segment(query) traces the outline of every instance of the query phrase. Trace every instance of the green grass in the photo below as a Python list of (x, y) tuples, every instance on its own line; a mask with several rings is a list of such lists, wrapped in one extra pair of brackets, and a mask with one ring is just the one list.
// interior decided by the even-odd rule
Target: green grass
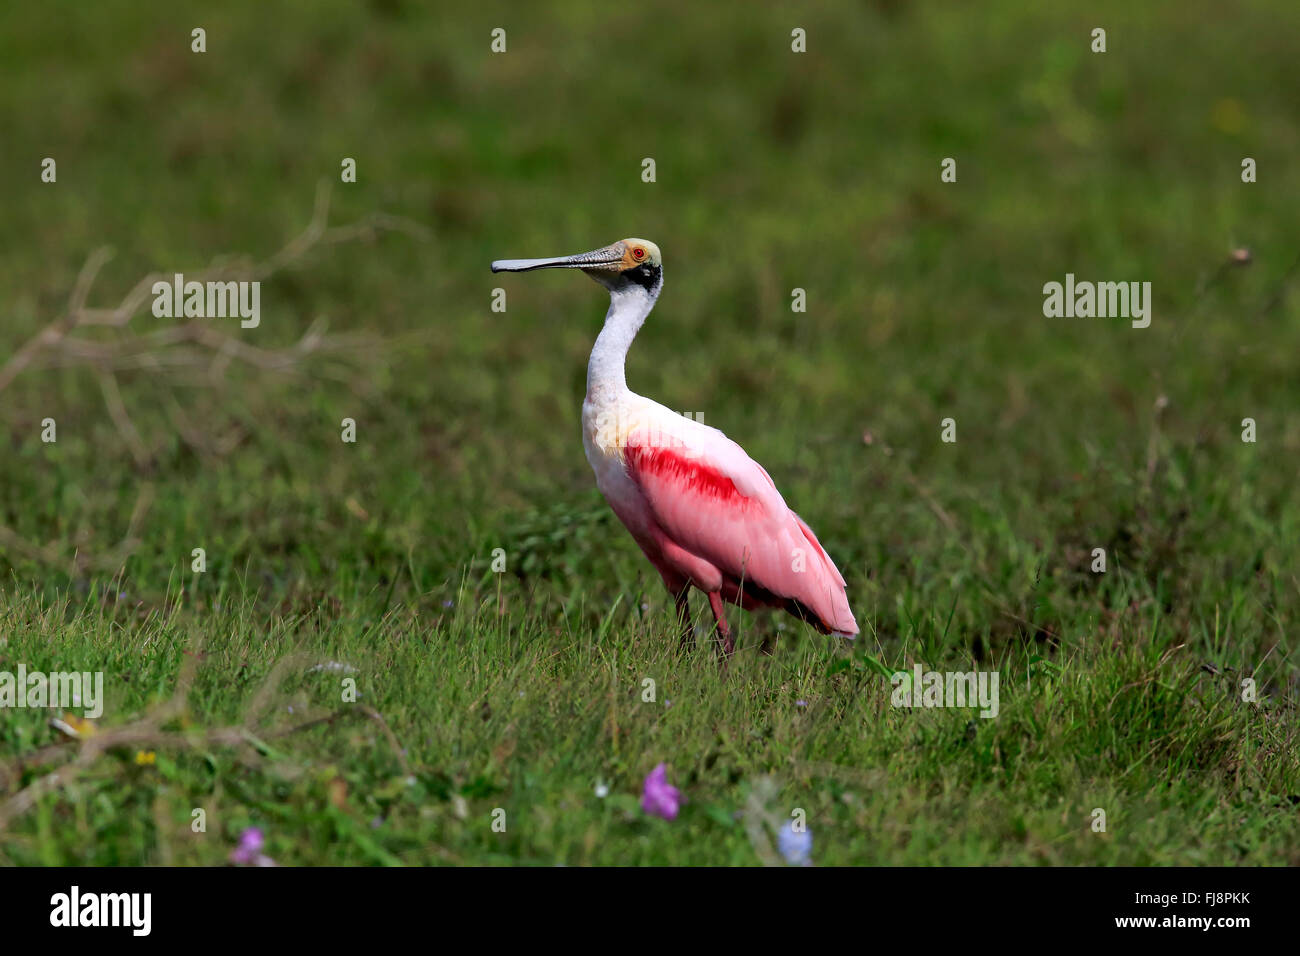
[[(864, 3), (785, 12), (751, 4), (531, 8), (489, 3), (437, 15), (390, 0), (267, 14), (261, 4), (15, 8), (0, 14), (1, 207), (0, 363), (63, 310), (85, 260), (104, 243), (117, 251), (94, 283), (91, 306), (114, 305), (145, 272), (195, 271), (218, 255), (270, 256), (307, 224), (318, 181), (333, 180), (332, 224), (385, 212), (424, 227), (317, 248), (263, 283), (261, 328), (218, 327), (265, 349), (292, 344), (321, 316), (333, 334), (365, 341), (276, 372), (233, 363), (224, 376), (129, 367), (114, 374), (140, 445), (133, 454), (90, 366), (37, 361), (0, 392), (0, 670), (103, 670), (108, 701), (99, 734), (118, 733), (188, 688), (163, 738), (110, 748), (47, 792), (24, 791), (75, 754), (32, 765), (61, 739), (44, 711), (0, 709), (0, 863), (221, 864), (245, 826), (264, 827), (271, 857), (286, 863), (758, 863), (773, 859), (762, 826), (806, 810), (818, 864), (1300, 864), (1295, 635), (1300, 599), (1298, 264), (1294, 3), (1100, 4), (1074, 14), (1013, 4)], [(633, 234), (664, 251), (666, 290), (629, 358), (630, 387), (725, 430), (765, 466), (841, 567), (863, 634), (850, 651), (787, 619), (732, 613), (740, 649), (724, 679), (707, 647), (679, 656), (670, 599), (594, 488), (578, 425), (587, 353), (606, 307), (602, 291), (579, 275), (491, 276), (491, 258), (579, 252)], [(893, 709), (885, 672), (919, 663), (936, 670), (997, 669), (1001, 712)], [(1064, 277), (1153, 282), (1154, 322), (1043, 318), (1041, 288)], [(643, 778), (661, 760), (688, 801), (674, 823), (645, 817), (636, 806)], [(357, 158), (359, 182), (337, 183), (341, 157)], [(211, 740), (211, 730), (247, 724), (241, 742)], [(1108, 53), (1088, 52), (1092, 27), (1108, 29)], [(208, 29), (208, 53), (188, 52), (194, 25)], [(809, 53), (789, 52), (792, 27), (808, 30)], [(1259, 183), (1240, 182), (1241, 157), (1258, 160)], [(44, 156), (58, 159), (58, 183), (39, 182)], [(958, 183), (939, 182), (944, 156), (958, 159)], [(488, 51), (495, 26), (508, 29), (508, 53)], [(167, 329), (144, 308), (131, 331)], [(807, 290), (808, 312), (790, 312), (792, 288)], [(357, 420), (357, 443), (340, 442), (341, 419)], [(645, 156), (656, 158), (658, 182), (639, 181)], [(1258, 443), (1240, 441), (1244, 417), (1258, 422)], [(1107, 573), (1089, 571), (1096, 547), (1107, 549)], [(939, 441), (946, 417), (957, 420), (957, 443)], [(44, 418), (58, 422), (58, 442), (40, 441)]]

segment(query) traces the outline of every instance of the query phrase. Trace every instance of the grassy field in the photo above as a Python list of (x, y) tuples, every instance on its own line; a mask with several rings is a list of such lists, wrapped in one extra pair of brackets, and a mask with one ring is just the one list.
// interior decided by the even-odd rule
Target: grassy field
[[(9, 5), (0, 13), (0, 258), (0, 671), (103, 671), (106, 708), (78, 745), (39, 708), (0, 708), (0, 864), (222, 864), (247, 826), (265, 831), (267, 855), (284, 864), (751, 864), (779, 862), (772, 831), (803, 809), (819, 864), (1300, 864), (1297, 614), (1300, 609), (1300, 255), (1299, 9), (1290, 0), (1078, 5), (928, 3), (528, 5), (483, 2), (433, 13), (416, 3), (109, 3)], [(666, 290), (629, 356), (630, 387), (726, 431), (766, 468), (842, 569), (863, 635), (847, 649), (791, 619), (731, 612), (740, 648), (724, 678), (706, 644), (682, 657), (663, 585), (596, 492), (578, 426), (587, 355), (607, 306), (603, 291), (576, 273), (492, 276), (492, 258), (578, 253), (630, 235), (663, 247)], [(146, 273), (196, 273), (210, 263), (264, 264), (261, 325), (155, 318), (145, 300), (121, 326), (75, 324), (79, 305), (111, 310)], [(919, 664), (938, 671), (996, 670), (1000, 713), (892, 708), (888, 672)], [(1065, 278), (1152, 282), (1153, 320), (1043, 317), (1043, 287)], [(639, 810), (642, 780), (661, 761), (687, 802), (671, 823)], [(325, 195), (331, 232), (302, 234)], [(1107, 52), (1090, 52), (1094, 27), (1107, 29)], [(356, 159), (357, 182), (339, 181), (343, 158)], [(1242, 158), (1257, 161), (1258, 182), (1242, 183)]]

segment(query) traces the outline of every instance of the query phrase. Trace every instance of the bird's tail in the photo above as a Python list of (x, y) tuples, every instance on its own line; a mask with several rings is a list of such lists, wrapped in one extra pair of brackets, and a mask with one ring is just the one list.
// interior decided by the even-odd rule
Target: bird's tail
[(799, 602), (815, 614), (823, 632), (852, 639), (857, 635), (859, 629), (847, 598), (845, 580), (820, 544), (810, 527), (796, 514), (791, 511), (805, 537), (812, 546), (818, 560), (820, 573), (814, 580), (815, 594), (808, 595), (810, 599)]

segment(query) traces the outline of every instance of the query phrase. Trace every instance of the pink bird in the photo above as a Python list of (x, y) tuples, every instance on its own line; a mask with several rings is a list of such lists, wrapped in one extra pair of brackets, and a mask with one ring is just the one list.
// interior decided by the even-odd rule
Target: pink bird
[(656, 302), (664, 281), (661, 256), (656, 244), (632, 237), (585, 254), (547, 259), (498, 260), (492, 263), (493, 272), (523, 272), (547, 268), (578, 268), (610, 291), (611, 304), (590, 357), (582, 419), (585, 451), (603, 496), (660, 574), (675, 601), (685, 645), (690, 639), (688, 590), (693, 586), (707, 594), (725, 660), (735, 646), (722, 601), (745, 608), (781, 607), (825, 633), (852, 638), (859, 630), (847, 600), (845, 581), (807, 524), (788, 507), (766, 471), (723, 433), (630, 391), (624, 378), (627, 352)]

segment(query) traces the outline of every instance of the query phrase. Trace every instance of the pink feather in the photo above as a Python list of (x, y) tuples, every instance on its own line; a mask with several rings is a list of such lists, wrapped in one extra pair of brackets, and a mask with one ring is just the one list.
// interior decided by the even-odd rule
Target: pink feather
[(766, 471), (749, 457), (741, 447), (714, 429), (698, 429), (665, 443), (659, 433), (638, 429), (630, 433), (623, 451), (628, 475), (640, 492), (640, 501), (627, 501), (614, 508), (673, 591), (685, 581), (707, 592), (720, 592), (726, 601), (747, 608), (762, 606), (783, 607), (823, 631), (854, 636), (859, 630), (847, 600), (844, 580), (808, 525), (788, 508)]

